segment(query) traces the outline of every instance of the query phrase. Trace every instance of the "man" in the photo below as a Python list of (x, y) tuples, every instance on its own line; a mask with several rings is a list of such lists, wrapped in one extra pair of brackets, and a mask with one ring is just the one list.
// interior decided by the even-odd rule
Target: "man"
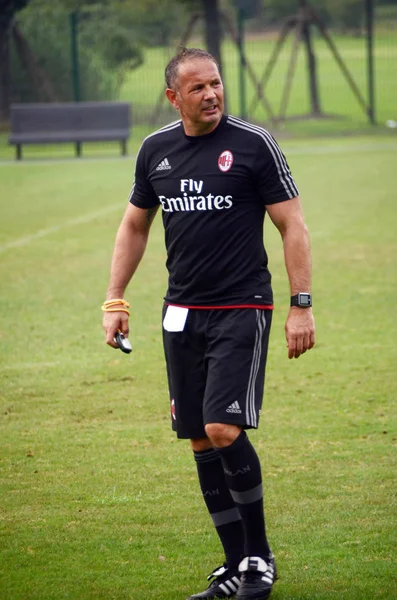
[(263, 243), (263, 224), (266, 211), (281, 233), (291, 291), (291, 306), (285, 327), (289, 358), (296, 358), (314, 346), (314, 323), (311, 306), (309, 241), (297, 189), (284, 156), (272, 136), (265, 130), (223, 113), (223, 87), (216, 59), (202, 50), (183, 48), (166, 67), (167, 97), (182, 119), (163, 128), (145, 139), (137, 157), (135, 180), (130, 196), (130, 201), (116, 238), (104, 316), (106, 343), (116, 348), (115, 336), (118, 330), (128, 337), (128, 306), (124, 298), (125, 290), (144, 253), (150, 227), (157, 210), (161, 207), (165, 232), (169, 278), (163, 314), (163, 338), (170, 395), (172, 426), (179, 438), (190, 439), (204, 499), (225, 552), (225, 564), (211, 573), (209, 587), (189, 598), (223, 598), (236, 595), (239, 600), (262, 600), (269, 597), (276, 574), (274, 558), (266, 536), (260, 462), (245, 430), (258, 427), (264, 384), (264, 376), (273, 302), (266, 254)]

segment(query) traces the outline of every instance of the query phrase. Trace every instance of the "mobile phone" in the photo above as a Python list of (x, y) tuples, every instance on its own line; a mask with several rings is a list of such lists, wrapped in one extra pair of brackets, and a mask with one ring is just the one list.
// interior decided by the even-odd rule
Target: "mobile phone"
[(121, 332), (117, 332), (114, 339), (118, 346), (121, 351), (127, 354), (131, 353), (132, 351), (132, 346), (128, 338), (124, 337), (124, 336)]

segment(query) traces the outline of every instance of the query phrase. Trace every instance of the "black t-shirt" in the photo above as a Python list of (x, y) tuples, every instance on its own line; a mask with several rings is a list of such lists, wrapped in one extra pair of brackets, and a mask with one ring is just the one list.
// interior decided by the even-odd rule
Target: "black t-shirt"
[(145, 210), (161, 204), (165, 235), (169, 284), (165, 299), (168, 303), (189, 306), (272, 305), (271, 276), (267, 267), (268, 261), (263, 241), (263, 228), (266, 205), (288, 200), (297, 196), (298, 191), (285, 158), (275, 140), (266, 130), (234, 117), (224, 115), (216, 129), (209, 134), (193, 137), (185, 135), (181, 120), (169, 125), (145, 138), (137, 158), (135, 180), (130, 196), (131, 203)]

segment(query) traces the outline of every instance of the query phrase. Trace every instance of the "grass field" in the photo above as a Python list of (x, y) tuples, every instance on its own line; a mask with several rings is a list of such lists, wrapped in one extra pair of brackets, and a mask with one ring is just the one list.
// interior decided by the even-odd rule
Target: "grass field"
[[(160, 218), (155, 219), (147, 253), (126, 297), (132, 304), (131, 335), (134, 351), (129, 357), (104, 346), (100, 307), (104, 298), (113, 243), (133, 177), (133, 159), (121, 159), (111, 158), (9, 162), (0, 163), (0, 528), (0, 600), (182, 600), (205, 585), (205, 576), (222, 561), (219, 545), (200, 495), (189, 444), (176, 440), (170, 430), (166, 382), (161, 345), (160, 311), (166, 283), (164, 244)], [(281, 575), (271, 598), (278, 600), (389, 600), (396, 598), (397, 501), (395, 484), (397, 428), (396, 381), (397, 212), (395, 198), (396, 138), (363, 137), (283, 143), (299, 186), (312, 239), (317, 346), (297, 361), (288, 361), (283, 332), (289, 294), (278, 233), (268, 223), (266, 234), (276, 302), (267, 375), (267, 388), (260, 429), (251, 435), (262, 460), (269, 534)]]

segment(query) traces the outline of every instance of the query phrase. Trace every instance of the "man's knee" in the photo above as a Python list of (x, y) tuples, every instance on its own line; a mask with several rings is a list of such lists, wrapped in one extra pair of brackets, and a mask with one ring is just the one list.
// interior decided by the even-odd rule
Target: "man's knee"
[(190, 441), (192, 450), (195, 452), (199, 452), (207, 450), (213, 447), (213, 445), (211, 441), (206, 437), (207, 438), (191, 439)]
[(239, 426), (229, 424), (215, 423), (210, 423), (205, 426), (205, 431), (209, 439), (213, 445), (220, 448), (225, 447), (231, 445), (238, 436), (243, 429)]

